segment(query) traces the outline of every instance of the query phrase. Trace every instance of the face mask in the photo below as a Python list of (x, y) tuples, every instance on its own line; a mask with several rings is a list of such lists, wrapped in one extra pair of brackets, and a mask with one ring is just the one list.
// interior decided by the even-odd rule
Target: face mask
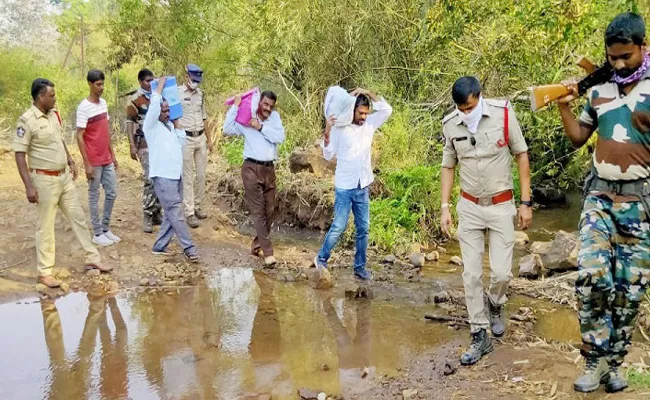
[(190, 81), (188, 85), (188, 87), (192, 90), (196, 90), (198, 86), (198, 83), (193, 81)]
[(459, 116), (462, 122), (467, 126), (469, 131), (473, 134), (476, 133), (479, 123), (483, 114), (483, 101), (482, 96), (479, 98), (477, 106), (468, 114), (466, 114), (458, 109)]

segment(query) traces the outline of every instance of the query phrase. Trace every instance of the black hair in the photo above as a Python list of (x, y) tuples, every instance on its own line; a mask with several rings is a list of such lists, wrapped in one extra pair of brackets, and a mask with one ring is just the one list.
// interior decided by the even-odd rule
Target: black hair
[(370, 100), (367, 96), (363, 94), (359, 94), (356, 99), (354, 108), (355, 110), (359, 107), (363, 106), (368, 107), (370, 107)]
[(617, 43), (624, 44), (628, 44), (632, 43), (639, 46), (643, 44), (646, 32), (644, 20), (640, 15), (630, 12), (626, 12), (617, 15), (610, 23), (607, 27), (605, 33), (605, 43), (607, 47)]
[(143, 81), (148, 77), (154, 77), (154, 74), (151, 70), (144, 68), (140, 70), (138, 74), (138, 81)]
[(267, 98), (275, 102), (277, 102), (277, 97), (275, 93), (272, 91), (266, 90), (261, 93), (260, 100), (264, 98)]
[(31, 88), (31, 93), (33, 100), (36, 100), (39, 95), (43, 93), (46, 89), (48, 87), (55, 87), (54, 83), (44, 78), (38, 78), (33, 81)]
[(87, 77), (87, 81), (91, 83), (93, 83), (100, 80), (105, 80), (105, 76), (103, 72), (97, 69), (93, 69), (88, 72)]
[(478, 97), (481, 93), (482, 88), (479, 81), (476, 77), (472, 76), (464, 76), (457, 79), (454, 84), (452, 88), (452, 98), (454, 102), (458, 105), (466, 104), (471, 96)]

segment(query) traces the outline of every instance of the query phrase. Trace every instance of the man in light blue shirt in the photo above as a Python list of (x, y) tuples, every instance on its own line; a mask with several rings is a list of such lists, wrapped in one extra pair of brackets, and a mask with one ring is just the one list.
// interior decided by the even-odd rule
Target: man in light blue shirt
[[(317, 268), (327, 268), (327, 262), (335, 245), (346, 228), (350, 212), (353, 213), (356, 232), (356, 252), (354, 260), (354, 276), (363, 281), (370, 280), (371, 276), (365, 268), (369, 226), (369, 187), (374, 179), (371, 163), (371, 149), (375, 131), (391, 116), (392, 108), (387, 102), (370, 91), (358, 88), (349, 94), (356, 97), (353, 114), (352, 123), (341, 127), (333, 127), (336, 121), (334, 117), (327, 118), (322, 146), (324, 156), (328, 161), (336, 156), (334, 220), (331, 227), (325, 237), (321, 250), (315, 258), (314, 263)], [(373, 113), (370, 113), (371, 100)]]
[(259, 257), (264, 256), (264, 261), (267, 266), (275, 265), (276, 261), (269, 236), (276, 207), (276, 180), (274, 163), (277, 158), (277, 148), (285, 139), (285, 132), (279, 114), (274, 110), (277, 99), (276, 94), (268, 90), (261, 93), (259, 106), (256, 113), (246, 127), (236, 121), (239, 106), (241, 102), (241, 96), (236, 96), (234, 104), (228, 111), (224, 122), (223, 133), (227, 135), (240, 135), (244, 137), (244, 162), (242, 166), (242, 179), (245, 191), (244, 197), (254, 223), (256, 234), (251, 246), (251, 253)]
[(164, 210), (164, 218), (157, 238), (153, 248), (153, 254), (160, 255), (169, 255), (167, 248), (175, 233), (188, 260), (192, 262), (198, 262), (200, 258), (197, 254), (196, 247), (193, 243), (186, 223), (182, 205), (183, 198), (182, 187), (183, 154), (182, 149), (185, 143), (186, 137), (185, 131), (180, 128), (177, 120), (172, 123), (169, 120), (169, 106), (163, 99), (161, 94), (166, 81), (166, 77), (161, 77), (156, 91), (152, 95), (150, 104), (143, 125), (143, 129), (149, 149), (149, 178), (153, 180), (155, 192)]

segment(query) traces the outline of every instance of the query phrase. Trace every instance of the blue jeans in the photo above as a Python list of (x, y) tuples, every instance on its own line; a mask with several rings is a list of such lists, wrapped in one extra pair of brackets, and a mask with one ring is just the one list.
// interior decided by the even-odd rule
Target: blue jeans
[(157, 239), (153, 246), (153, 251), (165, 251), (171, 241), (175, 233), (185, 254), (196, 254), (196, 248), (192, 241), (188, 227), (186, 223), (183, 208), (183, 188), (181, 179), (176, 180), (158, 177), (153, 177), (154, 188), (164, 212), (164, 218)]
[[(110, 221), (115, 200), (117, 196), (117, 182), (114, 165), (112, 162), (110, 165), (93, 167), (93, 179), (88, 182), (88, 191), (89, 207), (94, 236), (100, 235), (110, 230)], [(100, 185), (104, 188), (105, 196), (103, 214), (103, 218), (100, 219), (99, 211)]]
[(330, 258), (332, 250), (345, 230), (348, 222), (350, 211), (353, 213), (356, 232), (356, 251), (354, 261), (354, 267), (355, 271), (364, 269), (366, 264), (366, 253), (368, 245), (369, 220), (370, 216), (369, 207), (370, 203), (369, 198), (369, 185), (364, 188), (350, 189), (335, 189), (334, 217), (332, 225), (326, 235), (321, 249), (318, 255), (319, 260), (325, 263)]

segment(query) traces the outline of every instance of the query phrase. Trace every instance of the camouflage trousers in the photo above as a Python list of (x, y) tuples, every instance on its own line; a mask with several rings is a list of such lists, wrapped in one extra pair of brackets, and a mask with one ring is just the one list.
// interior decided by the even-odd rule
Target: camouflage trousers
[(138, 149), (138, 157), (142, 167), (144, 179), (143, 196), (143, 210), (144, 214), (152, 217), (161, 215), (161, 206), (154, 189), (153, 182), (149, 177), (149, 165), (148, 148)]
[(606, 357), (609, 363), (620, 365), (627, 352), (626, 347), (630, 344), (639, 306), (650, 281), (650, 219), (640, 201), (622, 202), (613, 202), (608, 196), (588, 194), (585, 200), (579, 226), (579, 234), (581, 247), (578, 256), (579, 274), (575, 284), (578, 301), (580, 326), (583, 344), (580, 352), (586, 357)]

